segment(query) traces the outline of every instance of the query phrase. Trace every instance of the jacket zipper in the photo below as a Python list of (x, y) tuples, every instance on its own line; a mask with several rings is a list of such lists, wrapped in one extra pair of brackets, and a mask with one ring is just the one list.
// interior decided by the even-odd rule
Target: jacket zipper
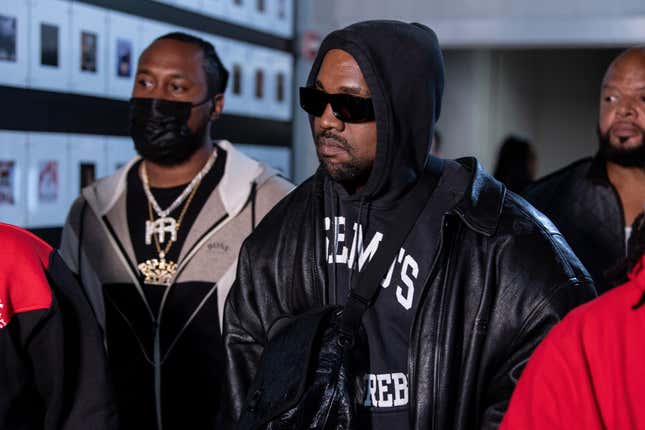
[(624, 252), (623, 253), (625, 256), (627, 253), (627, 249), (626, 244), (627, 240), (626, 235), (625, 228), (628, 227), (625, 222), (625, 217), (623, 205), (618, 192), (614, 185), (609, 181), (608, 181), (610, 189), (611, 189), (617, 202), (617, 205), (619, 209), (621, 219), (621, 223), (622, 227), (620, 230)]
[[(424, 307), (429, 288), (424, 288), (424, 290), (415, 314), (413, 322), (410, 328), (409, 339), (409, 345), (414, 347), (414, 354), (411, 348), (408, 353), (408, 378), (410, 413), (410, 425), (414, 427), (413, 416), (416, 420), (416, 403), (415, 372), (415, 354), (419, 351), (420, 340), (418, 326), (421, 313)], [(446, 213), (442, 219), (442, 228), (439, 239), (439, 245), (428, 276), (425, 281), (425, 287), (435, 274), (439, 260), (446, 250), (443, 249), (446, 242), (446, 231), (449, 225), (448, 216)], [(445, 298), (445, 274), (444, 279), (441, 283), (444, 288), (442, 288), (440, 307), (439, 325), (443, 317), (443, 310)], [(433, 388), (436, 387), (436, 374), (438, 371), (438, 359), (435, 353)], [(434, 426), (436, 417), (433, 410), (432, 419), (432, 429)], [(450, 255), (448, 255), (448, 262), (447, 267), (450, 263)], [(439, 339), (439, 329), (437, 329), (437, 339)]]
[(176, 274), (172, 281), (171, 285), (167, 288), (162, 300), (157, 317), (155, 317), (146, 299), (142, 288), (136, 275), (129, 264), (126, 256), (117, 243), (117, 238), (113, 233), (106, 219), (102, 219), (100, 223), (104, 227), (112, 245), (123, 266), (126, 268), (150, 315), (154, 329), (153, 354), (154, 376), (155, 406), (156, 412), (157, 430), (162, 430), (161, 393), (161, 368), (162, 362), (160, 340), (160, 322), (165, 301), (169, 291), (179, 275), (188, 263), (196, 253), (211, 236), (222, 228), (230, 218), (227, 214), (215, 223), (215, 224), (189, 252), (179, 266)]

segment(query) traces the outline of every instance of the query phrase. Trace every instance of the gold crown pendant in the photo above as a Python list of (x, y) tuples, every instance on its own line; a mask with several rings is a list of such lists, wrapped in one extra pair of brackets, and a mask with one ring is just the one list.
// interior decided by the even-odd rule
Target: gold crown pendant
[(144, 281), (146, 284), (162, 286), (167, 286), (171, 285), (177, 270), (177, 264), (172, 261), (166, 261), (164, 252), (159, 253), (159, 259), (156, 258), (147, 260), (143, 263), (141, 263), (137, 266), (139, 270), (145, 277)]

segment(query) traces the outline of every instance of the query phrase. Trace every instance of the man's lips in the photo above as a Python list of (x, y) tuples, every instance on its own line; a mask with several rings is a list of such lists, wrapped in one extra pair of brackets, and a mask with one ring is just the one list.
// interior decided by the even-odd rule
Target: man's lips
[(334, 139), (324, 138), (319, 138), (317, 148), (318, 146), (318, 152), (321, 156), (326, 157), (333, 157), (338, 155), (343, 154), (348, 152), (339, 142)]
[(622, 138), (629, 138), (635, 136), (641, 136), (641, 130), (637, 127), (631, 123), (615, 123), (611, 128), (610, 133), (617, 137)]

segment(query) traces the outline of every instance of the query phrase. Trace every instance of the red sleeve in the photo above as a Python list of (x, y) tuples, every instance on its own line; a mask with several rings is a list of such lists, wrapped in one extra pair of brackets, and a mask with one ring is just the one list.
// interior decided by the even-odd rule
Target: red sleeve
[(17, 227), (0, 223), (0, 241), (2, 245), (0, 249), (0, 329), (7, 325), (15, 314), (41, 309), (46, 309), (50, 307), (52, 300), (52, 295), (46, 273), (52, 248), (40, 239), (28, 232)]
[(568, 318), (555, 327), (535, 351), (519, 380), (500, 428), (504, 430), (530, 430), (583, 428), (587, 430), (603, 429), (602, 422), (597, 411), (595, 397), (583, 340), (576, 318)]

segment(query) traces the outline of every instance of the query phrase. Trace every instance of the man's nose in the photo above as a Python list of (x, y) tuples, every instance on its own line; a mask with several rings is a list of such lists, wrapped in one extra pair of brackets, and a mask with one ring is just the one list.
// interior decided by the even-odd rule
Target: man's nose
[(618, 107), (617, 112), (621, 117), (633, 117), (637, 116), (637, 112), (636, 105), (637, 101), (630, 97), (631, 98), (623, 98), (620, 102)]
[(325, 108), (321, 116), (321, 120), (320, 122), (322, 127), (326, 129), (336, 129), (340, 131), (344, 130), (344, 122), (336, 117), (330, 104), (328, 103)]

